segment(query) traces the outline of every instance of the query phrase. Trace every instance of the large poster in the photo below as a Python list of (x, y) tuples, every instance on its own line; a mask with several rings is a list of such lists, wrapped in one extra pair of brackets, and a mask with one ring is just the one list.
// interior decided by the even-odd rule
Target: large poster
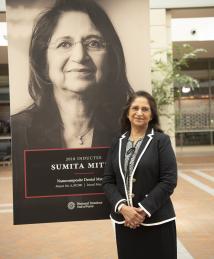
[[(126, 65), (126, 59), (128, 55), (124, 53), (125, 41), (133, 42), (133, 50), (139, 47), (144, 48), (142, 37), (139, 25), (143, 22), (142, 16), (143, 10), (142, 1), (117, 1), (116, 5), (111, 1), (70, 0), (46, 1), (7, 0), (7, 14), (9, 46), (9, 67), (11, 106), (13, 178), (14, 210), (14, 224), (37, 223), (59, 221), (104, 219), (109, 217), (109, 206), (102, 189), (102, 177), (107, 153), (113, 137), (119, 133), (119, 118), (127, 98), (132, 90), (127, 74)], [(136, 8), (131, 9), (130, 17), (140, 18), (136, 25), (137, 33), (131, 34), (121, 40), (119, 33), (120, 29), (116, 21), (115, 10), (120, 10), (123, 4), (127, 6), (136, 4)], [(127, 13), (124, 13), (120, 20), (127, 19)]]

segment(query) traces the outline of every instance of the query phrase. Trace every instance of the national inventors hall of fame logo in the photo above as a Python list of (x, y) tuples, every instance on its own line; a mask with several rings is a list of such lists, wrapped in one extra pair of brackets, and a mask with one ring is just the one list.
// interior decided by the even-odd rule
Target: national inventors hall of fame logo
[(76, 202), (76, 203), (72, 201), (67, 204), (67, 208), (70, 210), (79, 209), (92, 209), (98, 207), (102, 207), (103, 205), (103, 201), (92, 201), (80, 202)]
[(73, 203), (72, 201), (68, 203), (67, 206), (69, 210), (71, 210), (75, 209), (76, 205), (74, 201)]

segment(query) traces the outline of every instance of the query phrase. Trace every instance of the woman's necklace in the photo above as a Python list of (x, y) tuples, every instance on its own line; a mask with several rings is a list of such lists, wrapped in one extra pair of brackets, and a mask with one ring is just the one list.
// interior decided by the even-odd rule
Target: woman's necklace
[(135, 143), (139, 142), (137, 141), (144, 138), (145, 134), (143, 134), (139, 136), (133, 136), (133, 134), (131, 134), (130, 138), (131, 136), (130, 140), (131, 138), (131, 142), (132, 140), (135, 146)]
[(84, 140), (86, 136), (90, 134), (93, 129), (94, 128), (90, 128), (86, 130), (83, 134), (79, 135), (78, 136), (79, 143), (80, 145), (84, 145)]

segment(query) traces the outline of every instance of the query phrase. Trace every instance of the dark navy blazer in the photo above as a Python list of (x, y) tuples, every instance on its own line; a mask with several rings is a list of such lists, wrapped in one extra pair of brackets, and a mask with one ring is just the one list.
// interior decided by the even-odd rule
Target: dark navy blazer
[(135, 165), (131, 175), (130, 188), (133, 197), (128, 202), (127, 190), (125, 182), (124, 169), (124, 163), (126, 146), (130, 133), (131, 132), (127, 132), (120, 137), (114, 140), (111, 148), (109, 151), (103, 179), (103, 185), (104, 191), (112, 207), (112, 211), (110, 216), (113, 221), (120, 224), (124, 224), (124, 219), (122, 215), (117, 212), (117, 208), (121, 201), (126, 200), (130, 206), (141, 207), (146, 212), (148, 216), (142, 225), (158, 225), (175, 219), (175, 212), (170, 197), (177, 183), (177, 168), (175, 155), (171, 145), (169, 136), (163, 133), (156, 132), (152, 129), (147, 131), (139, 150), (135, 161)]

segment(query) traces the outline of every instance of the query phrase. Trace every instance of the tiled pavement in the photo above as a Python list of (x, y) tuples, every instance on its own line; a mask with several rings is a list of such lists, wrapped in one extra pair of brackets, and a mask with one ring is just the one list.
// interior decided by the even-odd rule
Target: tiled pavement
[(178, 149), (177, 154), (177, 159), (179, 167), (179, 176), (178, 186), (173, 196), (173, 200), (175, 205), (177, 217), (177, 230), (179, 239), (192, 256), (196, 259), (214, 259), (214, 191), (214, 146), (210, 147), (199, 147), (187, 148), (182, 150)]
[[(71, 222), (42, 224), (26, 225), (22, 225), (16, 226), (12, 225), (12, 188), (11, 169), (8, 167), (0, 167), (0, 227), (1, 231), (0, 240), (0, 259), (116, 259), (116, 249), (113, 230), (110, 220)], [(210, 150), (197, 153), (195, 150), (177, 151), (177, 157), (180, 173), (177, 189), (173, 195), (173, 200), (176, 210), (177, 217), (178, 247), (178, 259), (214, 259), (214, 225), (213, 221), (214, 215), (214, 205), (212, 192), (214, 187), (214, 150)], [(201, 190), (200, 183), (205, 188)], [(211, 192), (206, 191), (211, 189)], [(183, 177), (185, 174), (187, 178)]]

